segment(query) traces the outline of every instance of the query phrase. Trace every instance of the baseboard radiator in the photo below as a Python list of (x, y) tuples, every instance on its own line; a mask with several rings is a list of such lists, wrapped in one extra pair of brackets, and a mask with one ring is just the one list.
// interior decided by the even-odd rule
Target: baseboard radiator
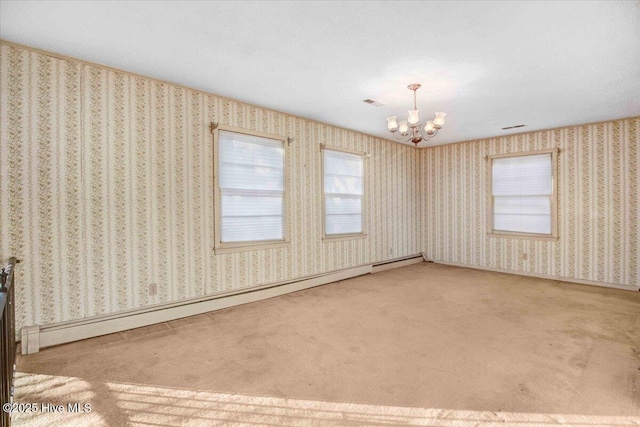
[(540, 274), (516, 270), (512, 270), (488, 267), (461, 263), (436, 260), (427, 260), (425, 257), (425, 261), (439, 264), (472, 269), (503, 273), (529, 277), (534, 277), (544, 279), (554, 280), (569, 283), (579, 284), (602, 287), (632, 291), (640, 291), (640, 286), (636, 286), (623, 284), (588, 280), (561, 276)]
[(411, 256), (373, 263), (317, 275), (304, 277), (284, 282), (273, 283), (241, 290), (216, 294), (126, 311), (100, 316), (42, 326), (27, 326), (22, 329), (22, 354), (34, 353), (43, 348), (160, 323), (275, 297), (297, 291), (335, 282), (363, 275), (375, 273), (424, 261), (421, 253)]

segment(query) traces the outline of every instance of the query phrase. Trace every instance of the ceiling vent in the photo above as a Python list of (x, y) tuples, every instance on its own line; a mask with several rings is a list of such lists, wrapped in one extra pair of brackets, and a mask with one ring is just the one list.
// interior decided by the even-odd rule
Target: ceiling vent
[(519, 124), (519, 125), (510, 126), (506, 127), (503, 127), (502, 130), (506, 130), (518, 128), (524, 127), (527, 125), (523, 124)]
[(364, 102), (371, 105), (376, 107), (380, 107), (384, 105), (384, 104), (381, 103), (370, 99), (366, 99), (362, 101)]

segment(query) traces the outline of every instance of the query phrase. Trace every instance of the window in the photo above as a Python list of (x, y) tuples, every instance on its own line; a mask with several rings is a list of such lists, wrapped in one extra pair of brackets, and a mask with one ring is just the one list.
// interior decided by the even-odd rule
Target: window
[(364, 158), (362, 154), (335, 149), (324, 148), (322, 152), (323, 156), (323, 198), (324, 220), (324, 239), (364, 236), (363, 200), (364, 196)]
[(555, 185), (557, 154), (557, 150), (545, 150), (515, 155), (501, 155), (489, 157), (491, 175), (489, 212), (490, 234), (497, 236), (509, 235), (538, 237), (553, 240), (557, 238), (555, 221), (556, 217), (556, 194)]
[(217, 153), (216, 172), (216, 249), (230, 248), (237, 250), (245, 247), (249, 249), (257, 245), (269, 245), (286, 242), (286, 211), (287, 201), (286, 197), (285, 148), (284, 140), (278, 137), (261, 134), (251, 134), (228, 130), (232, 128), (220, 127), (216, 132), (217, 137), (215, 147)]

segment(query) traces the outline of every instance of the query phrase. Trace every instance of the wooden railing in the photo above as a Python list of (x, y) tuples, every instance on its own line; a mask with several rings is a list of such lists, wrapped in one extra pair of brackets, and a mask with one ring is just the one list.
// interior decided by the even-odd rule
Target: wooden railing
[(16, 264), (20, 262), (15, 258), (10, 258), (7, 266), (3, 268), (0, 274), (0, 389), (2, 409), (0, 412), (0, 427), (6, 427), (10, 426), (10, 411), (7, 410), (6, 404), (12, 405), (15, 373), (16, 343), (15, 330), (15, 315), (14, 292), (15, 285), (14, 275)]

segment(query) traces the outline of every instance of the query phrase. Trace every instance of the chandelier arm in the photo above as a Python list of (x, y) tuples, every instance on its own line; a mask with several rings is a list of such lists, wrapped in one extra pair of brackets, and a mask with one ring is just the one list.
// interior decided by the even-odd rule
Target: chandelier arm
[(396, 139), (401, 140), (405, 140), (406, 142), (406, 136), (403, 136), (401, 133), (399, 138), (396, 134), (397, 132), (398, 131), (393, 131), (395, 132), (392, 132), (393, 135)]
[(428, 141), (429, 137), (429, 136), (423, 133), (422, 127), (420, 127), (419, 130), (419, 132), (422, 137), (424, 142)]
[(420, 127), (419, 132), (423, 139), (423, 142), (425, 142), (436, 136), (438, 132), (438, 129), (435, 130), (435, 131), (436, 132), (431, 135), (429, 135), (425, 133), (423, 133), (423, 129), (421, 128)]
[[(398, 127), (392, 133), (395, 139), (413, 143), (416, 146), (422, 142), (427, 142), (438, 134), (438, 128), (433, 129), (433, 133), (430, 135), (426, 133), (419, 121), (414, 125), (409, 125), (411, 130), (405, 134), (397, 134)], [(406, 87), (413, 92), (414, 104), (414, 110), (417, 120), (417, 91), (422, 85), (417, 83), (412, 83)], [(445, 114), (443, 113), (437, 113), (436, 118), (444, 118)], [(434, 128), (433, 122), (430, 128)], [(419, 139), (419, 142), (414, 142)], [(439, 126), (441, 129), (442, 125)], [(387, 118), (388, 121), (390, 118)]]

